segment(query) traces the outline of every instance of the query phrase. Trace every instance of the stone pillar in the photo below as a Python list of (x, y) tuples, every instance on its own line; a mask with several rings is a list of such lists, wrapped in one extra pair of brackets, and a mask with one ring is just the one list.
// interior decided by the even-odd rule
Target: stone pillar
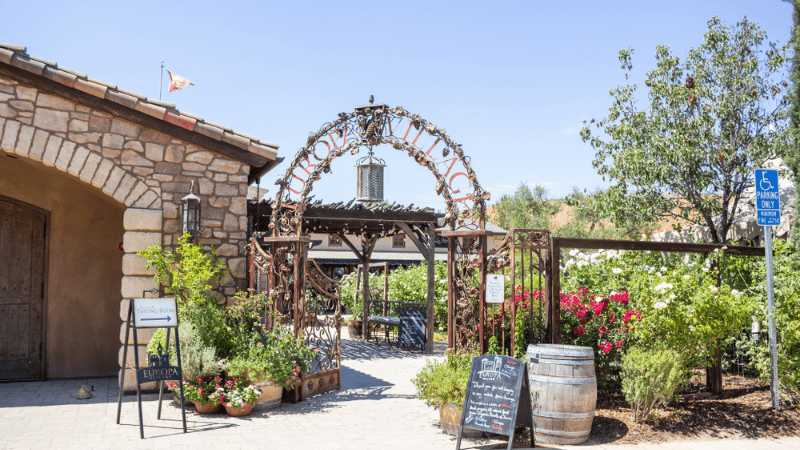
[[(158, 209), (149, 209), (127, 208), (123, 218), (123, 224), (125, 231), (123, 239), (123, 246), (125, 253), (123, 257), (123, 277), (121, 287), (122, 300), (120, 310), (120, 315), (122, 322), (120, 333), (120, 342), (124, 345), (128, 308), (131, 298), (141, 298), (143, 291), (158, 287), (154, 279), (156, 272), (153, 268), (148, 269), (143, 258), (136, 253), (154, 245), (162, 245), (162, 211)], [(136, 379), (134, 370), (125, 366), (135, 367), (134, 362), (133, 333), (130, 333), (127, 360), (122, 362), (124, 347), (120, 347), (118, 359), (120, 366), (120, 376), (123, 380), (123, 391), (136, 391)], [(146, 345), (153, 334), (154, 329), (144, 329), (139, 331), (137, 337), (139, 345), (139, 367), (147, 366)], [(157, 389), (157, 382), (142, 385), (142, 389)]]

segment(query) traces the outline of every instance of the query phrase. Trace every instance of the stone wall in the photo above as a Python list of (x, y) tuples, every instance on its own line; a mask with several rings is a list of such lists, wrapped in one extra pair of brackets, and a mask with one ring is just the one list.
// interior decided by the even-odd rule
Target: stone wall
[[(159, 132), (0, 76), (0, 149), (71, 175), (100, 190), (127, 208), (124, 217), (124, 250), (120, 316), (124, 320), (127, 309), (127, 299), (140, 297), (143, 290), (154, 288), (153, 273), (135, 253), (151, 245), (174, 246), (181, 232), (180, 199), (189, 193), (190, 185), (194, 180), (194, 192), (202, 201), (201, 232), (195, 242), (208, 247), (215, 246), (218, 256), (226, 262), (232, 273), (221, 282), (220, 290), (227, 298), (245, 286), (246, 272), (245, 252), (247, 223), (246, 200), (249, 166), (233, 159)], [(51, 260), (51, 265), (68, 263)]]

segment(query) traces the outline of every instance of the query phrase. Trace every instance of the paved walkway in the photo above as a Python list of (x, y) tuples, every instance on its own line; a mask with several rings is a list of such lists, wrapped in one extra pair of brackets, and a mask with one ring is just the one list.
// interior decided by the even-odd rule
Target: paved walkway
[[(0, 384), (0, 449), (196, 449), (200, 448), (237, 449), (265, 448), (278, 449), (344, 449), (353, 450), (370, 448), (393, 449), (455, 449), (455, 439), (441, 432), (438, 422), (438, 412), (416, 399), (410, 380), (425, 362), (425, 357), (418, 352), (402, 351), (346, 338), (342, 343), (343, 352), (342, 389), (296, 404), (282, 404), (280, 408), (242, 418), (231, 418), (225, 414), (203, 415), (187, 410), (188, 434), (182, 433), (180, 409), (165, 402), (161, 421), (156, 419), (157, 395), (145, 395), (143, 404), (145, 439), (139, 439), (138, 416), (135, 396), (124, 397), (121, 425), (116, 424), (118, 390), (115, 378), (101, 378)], [(720, 441), (631, 446), (609, 445), (580, 447), (587, 449), (722, 450), (745, 449), (768, 450), (800, 450), (800, 438), (774, 440)], [(484, 449), (505, 448), (505, 444), (497, 440), (465, 440), (461, 442), (464, 449)], [(94, 399), (79, 401), (74, 396), (83, 383), (94, 387)], [(445, 345), (437, 345), (437, 355), (441, 356)]]

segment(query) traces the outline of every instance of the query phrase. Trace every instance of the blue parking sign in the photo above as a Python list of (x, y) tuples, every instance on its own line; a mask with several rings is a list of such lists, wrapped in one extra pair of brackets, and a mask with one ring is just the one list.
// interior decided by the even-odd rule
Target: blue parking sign
[(780, 197), (778, 185), (778, 170), (756, 169), (755, 174), (756, 203), (757, 217), (757, 224), (761, 226), (775, 226), (780, 225), (781, 221), (780, 208)]

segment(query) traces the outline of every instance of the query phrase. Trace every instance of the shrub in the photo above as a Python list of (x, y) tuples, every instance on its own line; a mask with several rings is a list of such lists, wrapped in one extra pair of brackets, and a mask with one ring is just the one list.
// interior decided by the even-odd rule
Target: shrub
[(441, 408), (445, 403), (451, 403), (459, 409), (463, 408), (470, 371), (472, 358), (476, 354), (469, 352), (457, 352), (449, 350), (443, 361), (428, 360), (423, 368), (412, 380), (415, 387), (417, 397), (437, 409)]
[(623, 356), (622, 371), (622, 390), (633, 411), (633, 417), (636, 422), (645, 421), (659, 405), (673, 398), (681, 385), (687, 378), (687, 371), (679, 353), (669, 350), (649, 350), (633, 347)]
[[(179, 338), (180, 342), (182, 370), (184, 379), (191, 380), (204, 380), (208, 381), (221, 374), (222, 369), (218, 362), (214, 348), (204, 344), (197, 338), (196, 329), (189, 321), (184, 320), (179, 323)], [(171, 353), (170, 364), (177, 365), (177, 356), (174, 350)]]

